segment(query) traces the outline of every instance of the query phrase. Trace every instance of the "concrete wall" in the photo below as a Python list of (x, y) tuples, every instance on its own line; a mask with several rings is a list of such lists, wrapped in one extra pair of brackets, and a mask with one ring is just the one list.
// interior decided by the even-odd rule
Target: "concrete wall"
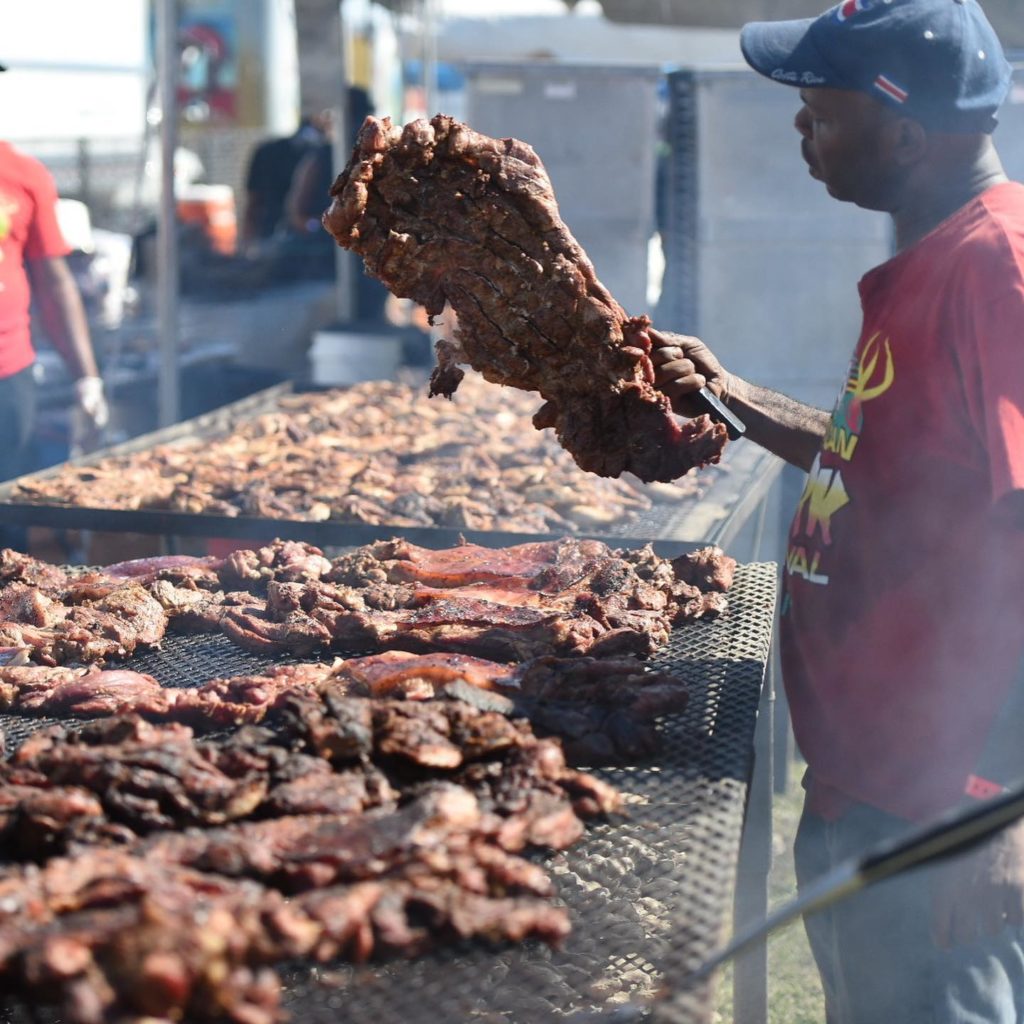
[(309, 114), (335, 107), (340, 103), (343, 92), (340, 9), (339, 0), (294, 0), (299, 63), (300, 106), (303, 112)]

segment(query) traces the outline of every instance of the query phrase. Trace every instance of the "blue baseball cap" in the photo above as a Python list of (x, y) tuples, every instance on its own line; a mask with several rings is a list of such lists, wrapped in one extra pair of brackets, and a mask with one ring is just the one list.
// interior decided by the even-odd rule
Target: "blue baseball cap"
[(1009, 91), (1011, 71), (1001, 44), (977, 0), (844, 0), (814, 19), (748, 23), (742, 30), (740, 41), (744, 57), (754, 70), (773, 80), (801, 88), (823, 87), (864, 92), (937, 132), (990, 132), (996, 127), (996, 112)]

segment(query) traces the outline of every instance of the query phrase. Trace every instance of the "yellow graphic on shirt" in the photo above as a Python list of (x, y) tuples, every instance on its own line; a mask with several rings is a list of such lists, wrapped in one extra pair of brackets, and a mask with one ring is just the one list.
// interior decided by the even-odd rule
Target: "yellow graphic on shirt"
[[(879, 336), (876, 332), (866, 344), (859, 359), (852, 364), (844, 393), (834, 411), (823, 445), (825, 451), (837, 453), (843, 461), (849, 462), (853, 457), (863, 426), (863, 405), (888, 391), (895, 380), (895, 370), (889, 340), (879, 343)], [(885, 363), (879, 375), (879, 359), (884, 349)]]
[(13, 215), (18, 211), (19, 207), (17, 202), (9, 197), (0, 193), (0, 262), (5, 258), (2, 246), (9, 236), (11, 230)]
[[(852, 502), (839, 467), (822, 466), (820, 452), (813, 463), (792, 523), (786, 562), (787, 572), (801, 577), (814, 584), (827, 585), (830, 577), (822, 571), (823, 553), (832, 543), (832, 527), (834, 516)], [(876, 333), (868, 341), (859, 357), (853, 361), (843, 394), (837, 403), (823, 442), (822, 451), (836, 454), (842, 462), (849, 463), (855, 454), (864, 426), (864, 404), (886, 393), (895, 382), (895, 368), (889, 341)]]
[(813, 463), (794, 517), (791, 533), (792, 539), (801, 538), (801, 543), (791, 543), (787, 556), (787, 571), (801, 576), (813, 583), (827, 584), (829, 578), (820, 572), (821, 548), (830, 546), (832, 541), (831, 529), (832, 517), (850, 502), (840, 470), (820, 465), (820, 453)]

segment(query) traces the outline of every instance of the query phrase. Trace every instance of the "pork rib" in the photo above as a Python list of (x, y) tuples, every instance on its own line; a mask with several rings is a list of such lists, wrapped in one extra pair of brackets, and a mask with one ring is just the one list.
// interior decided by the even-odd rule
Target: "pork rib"
[(684, 423), (672, 415), (668, 399), (655, 388), (646, 316), (629, 317), (597, 278), (592, 264), (560, 218), (552, 186), (535, 152), (516, 139), (493, 140), (444, 114), (430, 120), (417, 120), (401, 129), (386, 118), (366, 118), (350, 160), (331, 188), (332, 202), (322, 222), (339, 244), (362, 255), (368, 271), (398, 296), (419, 301), (433, 318), (450, 302), (459, 318), (455, 344), (438, 344), (439, 363), (431, 379), (431, 393), (452, 396), (464, 374), (457, 363), (469, 363), (490, 381), (541, 394), (546, 403), (533, 419), (537, 428), (554, 427), (560, 443), (583, 469), (607, 477), (630, 471), (645, 481), (670, 481), (697, 467), (718, 462), (726, 440), (725, 428), (702, 416)]

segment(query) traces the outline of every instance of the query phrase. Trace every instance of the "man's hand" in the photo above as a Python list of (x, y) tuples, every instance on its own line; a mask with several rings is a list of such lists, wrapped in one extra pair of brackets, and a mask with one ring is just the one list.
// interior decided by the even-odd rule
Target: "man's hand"
[(707, 346), (697, 338), (664, 332), (649, 327), (646, 332), (652, 342), (651, 360), (655, 368), (655, 383), (670, 399), (674, 410), (679, 414), (692, 417), (703, 411), (694, 404), (689, 396), (705, 386), (723, 400), (727, 399), (729, 376)]
[(941, 949), (964, 944), (1001, 932), (1006, 926), (1024, 926), (1024, 822), (1018, 822), (1005, 829), (979, 849), (941, 866), (933, 880), (933, 936)]
[(97, 376), (85, 376), (75, 381), (76, 406), (72, 412), (70, 438), (70, 453), (73, 457), (90, 451), (99, 446), (103, 430), (109, 421), (109, 408), (105, 397), (102, 379)]

